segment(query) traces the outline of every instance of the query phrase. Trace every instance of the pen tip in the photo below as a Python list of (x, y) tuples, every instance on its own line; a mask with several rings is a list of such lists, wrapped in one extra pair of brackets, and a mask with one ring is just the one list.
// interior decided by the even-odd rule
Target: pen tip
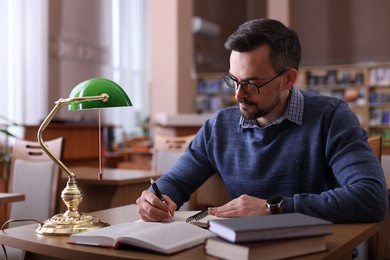
[(150, 177), (150, 181), (153, 185), (154, 181), (152, 178), (151, 179)]

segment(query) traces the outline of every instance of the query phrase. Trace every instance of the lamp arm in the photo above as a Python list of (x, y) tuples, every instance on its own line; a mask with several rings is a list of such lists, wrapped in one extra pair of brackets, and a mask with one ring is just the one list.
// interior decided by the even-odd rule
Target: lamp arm
[(104, 102), (108, 101), (109, 97), (109, 95), (105, 93), (100, 94), (102, 95), (96, 96), (78, 97), (75, 98), (59, 99), (57, 102), (63, 103), (63, 105), (66, 104), (73, 102), (93, 101), (100, 101)]
[(59, 158), (57, 158), (54, 154), (43, 141), (42, 134), (43, 132), (54, 117), (57, 113), (66, 103), (63, 99), (59, 99), (55, 104), (54, 108), (52, 110), (44, 120), (38, 129), (37, 138), (42, 148), (47, 155), (63, 170), (70, 176), (68, 177), (74, 177), (75, 175), (61, 162)]
[(59, 158), (57, 158), (44, 142), (42, 136), (43, 132), (49, 124), (54, 117), (63, 106), (72, 102), (94, 101), (99, 100), (106, 102), (110, 96), (104, 93), (99, 96), (95, 96), (76, 98), (59, 99), (59, 100), (55, 102), (55, 106), (52, 110), (44, 120), (38, 130), (37, 137), (38, 140), (42, 148), (47, 155), (64, 171), (71, 177), (74, 178), (75, 174), (70, 171), (61, 161)]

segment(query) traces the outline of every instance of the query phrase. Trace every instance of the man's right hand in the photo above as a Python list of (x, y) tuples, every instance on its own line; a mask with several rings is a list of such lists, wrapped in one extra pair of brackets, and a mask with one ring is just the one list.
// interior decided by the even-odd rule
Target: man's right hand
[(152, 222), (157, 222), (165, 220), (170, 219), (168, 211), (173, 215), (175, 210), (177, 209), (177, 205), (167, 196), (163, 195), (166, 204), (162, 201), (152, 192), (148, 190), (144, 190), (141, 195), (136, 201), (137, 206), (137, 210), (140, 216), (143, 221)]

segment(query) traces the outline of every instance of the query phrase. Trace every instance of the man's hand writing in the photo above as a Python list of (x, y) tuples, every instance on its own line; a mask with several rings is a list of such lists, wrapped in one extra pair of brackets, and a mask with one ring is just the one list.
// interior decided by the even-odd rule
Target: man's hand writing
[(169, 211), (173, 215), (174, 211), (176, 210), (177, 206), (167, 195), (163, 195), (166, 204), (162, 201), (152, 192), (148, 190), (144, 190), (141, 195), (136, 201), (137, 206), (137, 210), (140, 216), (143, 221), (154, 222), (165, 220), (170, 218), (168, 212)]

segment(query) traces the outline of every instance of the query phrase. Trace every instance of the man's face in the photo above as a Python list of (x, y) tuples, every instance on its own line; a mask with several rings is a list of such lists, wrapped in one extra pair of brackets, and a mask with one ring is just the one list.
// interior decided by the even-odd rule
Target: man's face
[[(286, 97), (284, 93), (282, 95), (284, 74), (283, 74), (259, 89), (259, 94), (251, 95), (245, 92), (245, 89), (240, 86), (235, 93), (235, 97), (238, 102), (242, 116), (249, 119), (259, 119), (263, 118), (266, 122), (273, 120), (280, 116), (284, 109)], [(230, 58), (230, 67), (229, 74), (233, 76), (240, 82), (250, 82), (259, 85), (268, 81), (274, 77), (279, 73), (274, 71), (269, 61), (269, 48), (266, 44), (249, 52), (240, 52), (232, 51)]]

